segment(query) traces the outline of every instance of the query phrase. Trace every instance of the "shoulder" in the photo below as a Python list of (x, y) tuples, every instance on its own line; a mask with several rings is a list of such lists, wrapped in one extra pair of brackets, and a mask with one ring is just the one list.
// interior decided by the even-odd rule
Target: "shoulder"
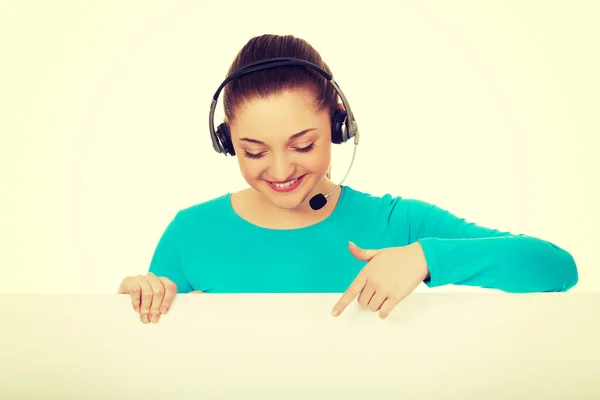
[(422, 200), (400, 196), (389, 193), (373, 194), (358, 190), (351, 187), (345, 186), (346, 194), (344, 200), (347, 203), (353, 208), (361, 212), (382, 214), (389, 217), (399, 218), (397, 217), (407, 217), (410, 215), (416, 215), (423, 216), (435, 209), (435, 205)]
[(215, 226), (222, 222), (227, 215), (229, 208), (230, 194), (226, 193), (217, 197), (212, 198), (205, 201), (193, 204), (180, 209), (175, 214), (172, 223), (178, 231), (187, 231), (191, 229), (197, 229), (198, 227)]
[(177, 215), (186, 218), (191, 218), (199, 216), (203, 216), (211, 213), (217, 211), (222, 211), (228, 203), (230, 199), (231, 193), (227, 193), (216, 197), (197, 203), (191, 205), (183, 208), (178, 211)]
[(348, 203), (346, 209), (354, 215), (360, 215), (361, 222), (366, 226), (377, 225), (386, 230), (396, 245), (405, 245), (411, 243), (418, 237), (426, 232), (433, 230), (443, 224), (456, 226), (457, 219), (443, 209), (433, 204), (423, 200), (387, 193), (379, 195), (370, 194), (353, 189), (349, 189), (347, 193)]

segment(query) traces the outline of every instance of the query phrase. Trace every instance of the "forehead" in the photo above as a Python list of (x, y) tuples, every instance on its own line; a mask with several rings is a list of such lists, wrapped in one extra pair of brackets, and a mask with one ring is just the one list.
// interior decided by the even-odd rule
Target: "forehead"
[(231, 125), (231, 133), (233, 137), (249, 137), (263, 141), (286, 139), (293, 134), (309, 128), (321, 128), (328, 123), (328, 116), (326, 111), (317, 112), (314, 94), (305, 90), (287, 90), (265, 98), (254, 98), (242, 104), (236, 112), (235, 119)]

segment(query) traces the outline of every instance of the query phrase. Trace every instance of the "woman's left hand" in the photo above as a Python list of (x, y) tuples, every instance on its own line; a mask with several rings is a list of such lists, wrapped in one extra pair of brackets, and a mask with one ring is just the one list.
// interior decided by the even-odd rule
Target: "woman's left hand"
[(407, 246), (385, 248), (378, 250), (368, 250), (362, 249), (350, 242), (349, 247), (350, 252), (358, 259), (368, 262), (347, 290), (333, 308), (333, 316), (339, 316), (350, 303), (359, 294), (358, 303), (374, 312), (379, 311), (379, 317), (385, 319), (396, 305), (416, 289), (419, 284), (430, 275), (420, 243), (415, 242)]

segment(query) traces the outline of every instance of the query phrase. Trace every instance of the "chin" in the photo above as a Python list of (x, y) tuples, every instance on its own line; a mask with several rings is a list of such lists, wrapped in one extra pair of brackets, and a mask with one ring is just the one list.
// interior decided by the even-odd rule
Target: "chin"
[(316, 183), (310, 172), (301, 177), (297, 182), (286, 187), (276, 187), (270, 183), (264, 180), (259, 181), (255, 187), (260, 192), (274, 205), (279, 208), (291, 210), (298, 208), (308, 201), (311, 194)]

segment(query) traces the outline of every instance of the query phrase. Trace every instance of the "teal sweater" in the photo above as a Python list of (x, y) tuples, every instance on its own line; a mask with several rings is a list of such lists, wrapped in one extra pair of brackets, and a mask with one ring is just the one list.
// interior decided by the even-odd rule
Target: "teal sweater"
[(490, 288), (513, 293), (567, 291), (578, 282), (577, 267), (571, 254), (552, 243), (538, 238), (481, 227), (427, 202), (386, 195), (378, 198), (343, 185), (339, 201), (331, 215), (319, 223), (301, 229), (279, 230), (258, 227), (239, 217), (231, 207), (230, 193), (179, 211), (165, 230), (154, 252), (149, 271), (174, 281), (180, 294), (196, 290), (208, 293), (343, 293), (366, 263), (355, 258), (348, 250), (349, 240), (362, 248), (377, 249), (393, 246), (405, 246), (418, 240), (422, 246), (430, 274), (424, 283), (431, 288), (450, 284)]

